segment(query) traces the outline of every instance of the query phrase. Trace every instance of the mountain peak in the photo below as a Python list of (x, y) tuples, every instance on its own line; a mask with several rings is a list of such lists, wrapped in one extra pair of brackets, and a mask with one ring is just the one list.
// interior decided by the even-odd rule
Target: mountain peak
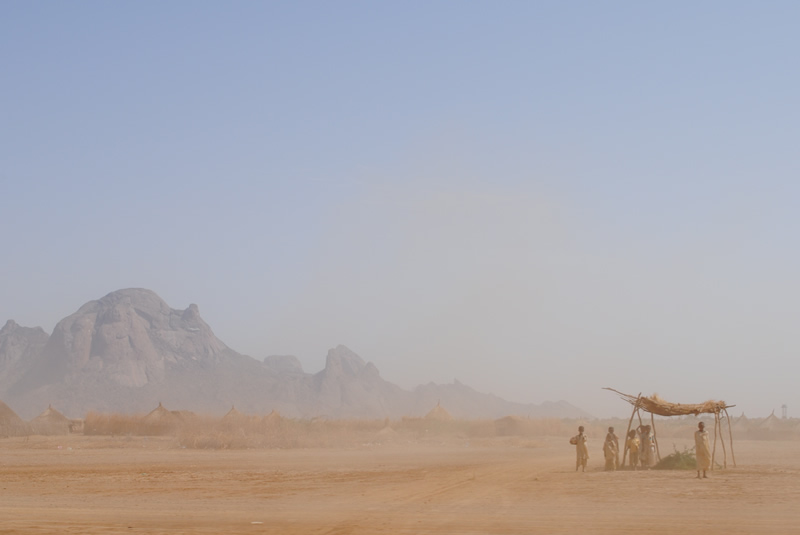
[(195, 304), (190, 304), (184, 311), (182, 315), (182, 319), (187, 322), (196, 320), (200, 318), (199, 307)]
[(75, 313), (62, 320), (57, 324), (44, 352), (44, 360), (38, 370), (31, 378), (31, 385), (54, 382), (71, 373), (80, 372), (101, 376), (120, 386), (139, 387), (153, 383), (162, 383), (169, 368), (190, 366), (213, 365), (225, 359), (233, 352), (217, 339), (199, 315), (199, 308), (194, 303), (185, 310), (174, 310), (153, 291), (140, 288), (129, 288), (112, 292), (99, 299), (86, 303)]
[(359, 375), (361, 371), (366, 365), (365, 361), (358, 355), (342, 344), (329, 350), (326, 359), (325, 373), (341, 374), (354, 377)]

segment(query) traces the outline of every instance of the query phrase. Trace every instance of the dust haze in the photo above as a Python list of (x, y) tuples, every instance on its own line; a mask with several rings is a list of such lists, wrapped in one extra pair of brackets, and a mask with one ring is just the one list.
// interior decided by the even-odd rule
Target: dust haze
[[(627, 419), (579, 420), (504, 418), (493, 420), (456, 420), (440, 405), (423, 417), (376, 420), (302, 420), (285, 418), (274, 410), (268, 414), (247, 414), (233, 408), (222, 417), (169, 410), (161, 405), (147, 414), (89, 413), (84, 421), (65, 420), (55, 409), (13, 429), (8, 424), (11, 414), (0, 406), (2, 430), (13, 435), (0, 440), (3, 458), (2, 527), (8, 534), (68, 529), (88, 533), (326, 533), (332, 530), (349, 533), (458, 533), (490, 531), (494, 533), (611, 533), (640, 529), (644, 522), (651, 533), (792, 533), (798, 520), (796, 479), (800, 471), (798, 421), (736, 418), (732, 425), (735, 448), (724, 451), (714, 440), (717, 457), (709, 479), (695, 480), (693, 466), (686, 470), (667, 469), (605, 470), (600, 446), (608, 425), (625, 431)], [(661, 456), (690, 453), (697, 417), (657, 419)], [(589, 460), (586, 472), (575, 472), (575, 452), (567, 440), (582, 423), (589, 437)]]
[[(796, 40), (800, 3), (439, 2), (173, 2), (0, 3), (0, 253), (0, 533), (549, 534), (598, 533), (793, 534), (800, 523), (800, 368), (797, 144), (800, 106)], [(673, 403), (726, 408), (724, 413), (649, 418), (603, 387)], [(636, 470), (611, 458), (619, 444), (650, 448)], [(701, 479), (706, 437), (712, 442), (710, 477)], [(586, 430), (588, 466), (579, 472), (583, 452), (579, 426)]]

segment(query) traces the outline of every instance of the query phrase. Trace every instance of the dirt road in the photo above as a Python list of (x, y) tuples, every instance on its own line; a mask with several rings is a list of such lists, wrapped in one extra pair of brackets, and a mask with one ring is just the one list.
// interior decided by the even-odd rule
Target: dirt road
[(204, 451), (178, 449), (172, 439), (72, 437), (0, 439), (0, 533), (201, 533), (404, 534), (659, 533), (704, 534), (798, 533), (800, 526), (800, 442), (737, 442), (738, 468), (714, 472), (710, 480), (695, 480), (692, 472), (603, 472), (600, 451), (593, 452), (588, 473), (574, 473), (574, 451), (564, 438), (535, 440), (455, 441), (445, 444), (366, 445), (351, 449)]

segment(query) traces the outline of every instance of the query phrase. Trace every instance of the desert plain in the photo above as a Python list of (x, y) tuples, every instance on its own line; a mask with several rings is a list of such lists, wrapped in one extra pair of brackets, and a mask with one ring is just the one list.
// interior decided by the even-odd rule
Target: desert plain
[[(691, 471), (603, 471), (599, 437), (593, 440), (587, 473), (574, 472), (574, 448), (568, 444), (568, 436), (463, 438), (443, 437), (405, 442), (397, 440), (371, 441), (333, 447), (226, 449), (195, 449), (182, 446), (172, 437), (74, 435), (16, 437), (0, 439), (0, 533), (108, 533), (401, 534), (659, 533), (706, 534), (797, 533), (800, 529), (800, 441), (737, 440), (736, 445), (737, 468), (716, 469), (708, 480), (697, 480)], [(665, 439), (666, 447), (689, 445), (692, 437)]]

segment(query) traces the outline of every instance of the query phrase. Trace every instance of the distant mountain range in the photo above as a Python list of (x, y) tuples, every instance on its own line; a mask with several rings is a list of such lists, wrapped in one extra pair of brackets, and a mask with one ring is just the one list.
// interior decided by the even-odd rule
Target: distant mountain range
[(79, 417), (90, 411), (142, 412), (152, 409), (160, 402), (169, 408), (218, 413), (234, 405), (242, 412), (265, 413), (274, 409), (290, 417), (374, 418), (424, 415), (439, 402), (456, 418), (495, 418), (510, 415), (537, 417), (584, 417), (588, 414), (564, 401), (539, 405), (512, 403), (491, 394), (480, 393), (458, 382), (446, 385), (428, 384), (409, 392), (383, 379), (376, 367), (342, 345), (328, 351), (324, 370), (314, 374), (304, 372), (299, 361), (293, 356), (271, 356), (261, 361), (232, 350), (215, 336), (193, 303), (185, 310), (171, 309), (158, 295), (147, 289), (123, 289), (81, 306), (75, 313), (59, 321), (50, 337), (43, 329), (22, 327), (10, 319), (0, 331), (0, 398), (27, 419), (51, 405), (70, 416)]

